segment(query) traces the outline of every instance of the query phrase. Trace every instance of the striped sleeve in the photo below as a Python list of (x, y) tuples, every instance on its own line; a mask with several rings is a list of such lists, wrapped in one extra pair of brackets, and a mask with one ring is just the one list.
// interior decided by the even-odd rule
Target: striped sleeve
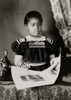
[(11, 46), (11, 48), (13, 51), (14, 52), (19, 55), (22, 55), (22, 51), (25, 51), (21, 49), (23, 49), (22, 44), (23, 41), (24, 43), (25, 39), (23, 38), (19, 39), (15, 39), (17, 40), (13, 42)]

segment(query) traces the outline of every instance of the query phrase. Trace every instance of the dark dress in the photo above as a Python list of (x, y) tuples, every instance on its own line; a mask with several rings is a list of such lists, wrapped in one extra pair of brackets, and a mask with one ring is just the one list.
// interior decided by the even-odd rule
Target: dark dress
[[(36, 70), (43, 70), (49, 67), (50, 65), (50, 61), (49, 56), (53, 54), (55, 54), (55, 56), (58, 56), (59, 52), (59, 47), (57, 46), (56, 45), (54, 41), (53, 44), (51, 44), (46, 40), (44, 41), (28, 41), (30, 42), (26, 41), (25, 41), (21, 43), (19, 45), (17, 41), (16, 41), (12, 43), (12, 49), (16, 54), (24, 56), (23, 57), (23, 62), (34, 63), (46, 62), (46, 64), (44, 65), (35, 67), (31, 66), (31, 69)], [(56, 47), (56, 51), (55, 49)]]

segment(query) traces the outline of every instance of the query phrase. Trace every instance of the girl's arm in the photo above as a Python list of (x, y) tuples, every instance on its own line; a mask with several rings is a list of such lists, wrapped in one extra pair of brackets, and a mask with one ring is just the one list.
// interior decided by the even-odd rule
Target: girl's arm
[(23, 60), (23, 56), (21, 55), (15, 55), (14, 62), (14, 64), (18, 67), (24, 68), (25, 69), (29, 69), (30, 67), (30, 65), (28, 65), (24, 64)]
[(23, 65), (23, 60), (21, 59), (23, 59), (22, 55), (15, 55), (14, 62), (15, 65), (19, 67), (21, 67), (22, 63)]
[(14, 60), (14, 64), (17, 66), (21, 67), (23, 63), (23, 56), (22, 56), (24, 52), (24, 48), (22, 44), (23, 41), (24, 43), (25, 39), (23, 38), (19, 39), (15, 39), (17, 40), (13, 42), (11, 46), (11, 48), (15, 54)]

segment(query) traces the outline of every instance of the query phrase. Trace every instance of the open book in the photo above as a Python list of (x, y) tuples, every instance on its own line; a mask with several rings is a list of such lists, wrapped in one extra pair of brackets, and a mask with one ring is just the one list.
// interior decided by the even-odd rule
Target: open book
[(40, 86), (54, 84), (59, 74), (60, 70), (61, 56), (60, 54), (58, 57), (54, 58), (54, 64), (48, 68), (42, 71), (37, 71), (29, 70), (22, 68), (16, 67), (18, 66), (13, 66), (11, 67), (12, 77), (14, 82), (17, 89), (19, 90), (27, 88)]

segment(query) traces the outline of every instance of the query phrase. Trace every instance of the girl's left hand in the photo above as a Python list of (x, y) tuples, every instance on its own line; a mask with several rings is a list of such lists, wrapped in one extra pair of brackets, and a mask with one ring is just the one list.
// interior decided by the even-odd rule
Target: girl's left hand
[(54, 64), (54, 60), (55, 56), (53, 53), (51, 56), (50, 54), (50, 63), (51, 65)]

